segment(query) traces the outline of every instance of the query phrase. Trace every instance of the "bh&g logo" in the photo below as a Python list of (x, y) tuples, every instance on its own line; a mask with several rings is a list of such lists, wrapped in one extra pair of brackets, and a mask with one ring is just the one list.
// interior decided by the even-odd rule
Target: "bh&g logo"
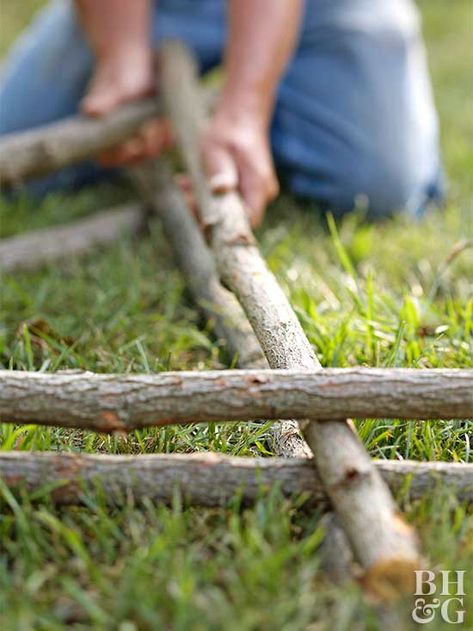
[[(449, 624), (462, 624), (465, 620), (464, 598), (465, 594), (464, 587), (464, 580), (465, 570), (452, 571), (444, 570), (440, 571), (442, 582), (442, 589), (439, 593), (435, 582), (436, 576), (435, 571), (425, 570), (415, 570), (416, 580), (415, 596), (419, 597), (415, 600), (412, 618), (417, 624), (426, 624), (434, 621), (438, 613), (443, 621)], [(433, 598), (428, 601), (423, 596), (430, 596), (438, 595), (443, 598)]]

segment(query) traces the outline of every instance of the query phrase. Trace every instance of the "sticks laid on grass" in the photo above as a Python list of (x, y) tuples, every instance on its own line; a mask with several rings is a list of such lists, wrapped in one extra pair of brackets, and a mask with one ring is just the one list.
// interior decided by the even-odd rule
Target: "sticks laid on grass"
[[(321, 367), (304, 333), (282, 290), (262, 259), (248, 224), (242, 202), (236, 193), (217, 196), (209, 193), (199, 150), (200, 133), (206, 118), (194, 63), (180, 44), (171, 41), (162, 50), (162, 67), (163, 94), (167, 111), (173, 122), (179, 146), (192, 179), (202, 218), (207, 229), (221, 279), (236, 295), (252, 326), (271, 367), (313, 370)], [(392, 585), (395, 590), (408, 591), (412, 588), (413, 570), (421, 565), (415, 534), (401, 518), (388, 489), (374, 468), (367, 452), (346, 421), (303, 424), (304, 435), (315, 456), (316, 465), (327, 492), (358, 560), (365, 571), (367, 582), (372, 585)]]
[(83, 254), (100, 245), (106, 245), (117, 241), (123, 234), (137, 231), (144, 225), (145, 215), (142, 205), (136, 204), (101, 211), (92, 216), (69, 223), (65, 225), (56, 226), (0, 240), (0, 270), (4, 271), (23, 270), (32, 270), (65, 257)]
[[(258, 458), (241, 458), (212, 453), (202, 453), (187, 455), (156, 455), (122, 456), (16, 452), (0, 453), (0, 478), (11, 488), (22, 486), (33, 492), (46, 487), (56, 486), (51, 498), (58, 504), (80, 504), (85, 493), (103, 489), (106, 501), (110, 503), (121, 502), (131, 493), (138, 500), (145, 499), (170, 504), (177, 489), (181, 492), (184, 499), (189, 505), (212, 507), (225, 505), (239, 496), (245, 504), (253, 503), (271, 489), (278, 488), (285, 497), (307, 495), (307, 506), (326, 506), (328, 502), (323, 485), (310, 459)], [(394, 492), (403, 489), (410, 500), (420, 499), (439, 488), (452, 492), (460, 502), (473, 502), (473, 465), (441, 463), (420, 463), (408, 461), (375, 461), (374, 466)]]
[(60, 121), (38, 129), (4, 136), (0, 141), (0, 184), (14, 184), (32, 176), (39, 176), (92, 157), (95, 154), (126, 140), (147, 121), (157, 116), (161, 111), (159, 104), (154, 98), (124, 105), (104, 118), (96, 119), (78, 115)]
[[(222, 287), (215, 271), (215, 265), (196, 223), (190, 215), (180, 192), (174, 184), (171, 172), (159, 161), (150, 180), (158, 183), (159, 190), (151, 198), (162, 220), (166, 234), (173, 245), (178, 263), (185, 277), (194, 299), (206, 316), (215, 322), (216, 334), (226, 341), (229, 354), (237, 360), (237, 365), (245, 368), (267, 367), (267, 363), (249, 323), (233, 295)], [(149, 119), (161, 113), (161, 108), (153, 99), (139, 103), (123, 106), (120, 110), (102, 118), (93, 120), (83, 116), (75, 116), (41, 128), (4, 137), (0, 142), (0, 183), (15, 183), (32, 176), (45, 174), (85, 159), (125, 139)], [(31, 269), (71, 253), (83, 254), (99, 243), (111, 242), (120, 236), (121, 220), (117, 215), (116, 226), (111, 215), (109, 225), (99, 212), (96, 225), (93, 219), (72, 223), (64, 227), (35, 232), (0, 241), (0, 267), (4, 270)], [(289, 456), (311, 455), (294, 421), (286, 421), (282, 424), (272, 426), (276, 452)], [(205, 93), (206, 102), (213, 103), (216, 94), (210, 90)], [(149, 174), (143, 179), (150, 181)]]
[(163, 158), (156, 162), (152, 162), (132, 170), (133, 177), (146, 201), (160, 218), (167, 240), (171, 244), (176, 261), (186, 281), (188, 288), (195, 303), (212, 323), (218, 337), (225, 341), (230, 358), (237, 361), (240, 367), (264, 367), (265, 358), (251, 327), (235, 297), (221, 285), (215, 268), (215, 264), (194, 217), (190, 213), (182, 194), (174, 183), (172, 172)]
[(277, 370), (174, 372), (151, 375), (112, 375), (85, 373), (60, 374), (16, 371), (0, 371), (0, 418), (1, 422), (30, 423), (92, 429), (99, 431), (129, 431), (143, 427), (206, 422), (301, 418), (328, 423), (325, 419), (351, 417), (370, 418), (432, 419), (439, 418), (473, 418), (473, 370), (354, 369), (328, 369), (313, 371)]
[[(166, 236), (173, 249), (176, 261), (185, 279), (193, 299), (208, 321), (214, 322), (214, 330), (218, 337), (226, 343), (227, 355), (242, 369), (268, 368), (268, 364), (257, 339), (241, 307), (233, 294), (222, 286), (216, 270), (215, 263), (194, 216), (190, 212), (181, 192), (174, 183), (171, 171), (164, 160), (160, 160), (138, 168), (133, 171), (134, 178), (147, 201), (161, 219)], [(275, 422), (271, 427), (271, 448), (278, 455), (289, 457), (310, 457), (311, 453), (298, 428), (297, 422), (293, 420)]]
[[(39, 422), (61, 424), (58, 419), (72, 419), (69, 426), (92, 427), (106, 431), (123, 430), (158, 423), (285, 417), (284, 405), (290, 405), (289, 415), (306, 418), (301, 425), (308, 443), (314, 451), (320, 481), (308, 485), (317, 492), (317, 483), (326, 490), (359, 562), (366, 571), (365, 581), (383, 593), (387, 584), (404, 591), (410, 588), (413, 569), (420, 564), (415, 535), (401, 519), (382, 477), (345, 420), (347, 416), (379, 416), (372, 411), (383, 408), (379, 415), (385, 417), (400, 401), (415, 418), (432, 417), (440, 412), (442, 417), (470, 416), (471, 398), (465, 398), (462, 387), (453, 388), (453, 406), (435, 399), (439, 392), (433, 387), (427, 394), (422, 387), (423, 401), (412, 401), (412, 384), (399, 396), (399, 384), (382, 394), (372, 408), (358, 407), (366, 398), (366, 384), (340, 388), (339, 379), (322, 370), (284, 294), (261, 258), (247, 222), (242, 202), (235, 193), (219, 196), (209, 195), (198, 149), (198, 137), (205, 115), (191, 61), (180, 46), (169, 44), (163, 54), (164, 91), (169, 112), (174, 121), (179, 142), (192, 178), (220, 277), (237, 297), (252, 325), (256, 338), (247, 327), (240, 308), (218, 282), (214, 266), (201, 238), (196, 248), (206, 251), (202, 258), (183, 255), (181, 266), (192, 280), (189, 284), (202, 306), (202, 287), (210, 288), (208, 313), (213, 313), (217, 326), (237, 353), (248, 352), (246, 357), (240, 357), (240, 365), (263, 364), (255, 339), (259, 342), (271, 367), (298, 370), (303, 383), (313, 376), (333, 379), (314, 393), (303, 388), (302, 394), (276, 387), (262, 372), (236, 374), (235, 378), (245, 376), (249, 381), (226, 385), (227, 373), (212, 377), (209, 400), (207, 389), (200, 383), (188, 392), (188, 377), (181, 383), (182, 373), (157, 377), (172, 380), (166, 384), (143, 383), (143, 376), (120, 377), (126, 385), (122, 392), (114, 376), (86, 376), (88, 385), (62, 381), (69, 378), (81, 380), (85, 375), (34, 375), (34, 389), (26, 391), (15, 373), (0, 399), (9, 421), (32, 422), (13, 417), (36, 413), (44, 416)], [(156, 103), (148, 102), (126, 107), (104, 120), (96, 121), (77, 117), (40, 130), (0, 140), (0, 183), (14, 183), (28, 176), (39, 175), (81, 160), (126, 138), (161, 110)], [(182, 226), (169, 217), (163, 223), (176, 242), (178, 252), (195, 244), (196, 223), (188, 224), (192, 238), (184, 243), (179, 233)], [(81, 473), (80, 463), (63, 460), (52, 470)], [(353, 388), (352, 407), (337, 391), (349, 392)], [(28, 456), (24, 462), (33, 480), (35, 468)], [(314, 479), (312, 461), (303, 463)], [(48, 383), (47, 392), (38, 390), (39, 382)], [(11, 468), (6, 480), (14, 485), (15, 479)], [(12, 401), (18, 402), (17, 413), (8, 409)], [(76, 425), (86, 417), (95, 425)], [(335, 389), (337, 406), (328, 405)], [(61, 378), (60, 389), (49, 379)], [(236, 317), (230, 325), (226, 315), (230, 312)], [(222, 305), (222, 315), (215, 311), (215, 303)], [(137, 465), (140, 477), (143, 460), (141, 456)], [(23, 240), (31, 250), (37, 243)], [(233, 404), (228, 418), (228, 395)], [(170, 195), (165, 202), (176, 206)], [(204, 278), (197, 278), (200, 270), (205, 270)], [(102, 398), (94, 404), (94, 392)], [(168, 186), (171, 178), (167, 173), (165, 177)], [(275, 379), (285, 377), (274, 372)], [(185, 400), (187, 407), (176, 404)], [(227, 335), (232, 328), (236, 333)]]

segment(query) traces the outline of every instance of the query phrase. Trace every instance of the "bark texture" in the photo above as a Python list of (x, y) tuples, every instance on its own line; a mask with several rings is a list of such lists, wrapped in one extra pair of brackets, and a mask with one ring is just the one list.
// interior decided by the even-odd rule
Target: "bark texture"
[[(162, 158), (157, 162), (152, 163), (134, 170), (133, 176), (146, 200), (161, 219), (166, 236), (173, 249), (176, 261), (185, 279), (192, 298), (207, 319), (213, 324), (216, 335), (225, 343), (228, 357), (239, 367), (250, 369), (267, 368), (268, 364), (257, 339), (240, 305), (233, 294), (222, 286), (216, 269), (215, 262), (195, 218), (190, 212), (180, 191), (174, 183), (171, 170)], [(278, 455), (288, 457), (311, 457), (311, 452), (300, 432), (296, 420), (286, 420), (273, 423), (271, 430), (271, 448)]]
[(34, 176), (39, 176), (86, 159), (125, 140), (147, 121), (160, 114), (161, 108), (156, 100), (152, 98), (144, 101), (124, 105), (104, 118), (96, 119), (78, 115), (60, 121), (41, 128), (5, 136), (0, 141), (0, 184), (14, 184)]
[(66, 224), (0, 240), (0, 270), (10, 272), (17, 270), (34, 270), (41, 266), (59, 260), (68, 256), (84, 254), (100, 245), (105, 245), (115, 242), (125, 233), (133, 233), (137, 231), (144, 225), (145, 215), (143, 208), (138, 204), (110, 209), (99, 212), (93, 216)]
[(190, 213), (181, 193), (173, 182), (172, 172), (165, 161), (163, 159), (132, 170), (132, 174), (146, 200), (161, 220), (166, 238), (171, 245), (175, 259), (185, 279), (191, 295), (195, 303), (212, 323), (218, 337), (225, 341), (230, 358), (243, 367), (255, 366), (264, 361), (264, 356), (257, 340), (238, 302), (230, 292), (222, 287), (215, 269), (215, 263), (202, 235), (195, 219)]
[[(262, 259), (248, 224), (243, 205), (237, 193), (216, 196), (209, 193), (201, 159), (199, 144), (200, 133), (205, 121), (205, 108), (200, 94), (195, 65), (186, 50), (178, 42), (169, 42), (163, 47), (161, 62), (163, 93), (166, 109), (174, 124), (177, 140), (193, 183), (200, 210), (216, 260), (221, 279), (236, 295), (251, 323), (271, 368), (313, 369), (321, 367), (304, 333), (282, 290)], [(304, 437), (314, 453), (319, 473), (357, 559), (365, 571), (369, 585), (378, 585), (384, 594), (389, 588), (394, 592), (411, 591), (413, 570), (419, 566), (420, 560), (415, 534), (400, 516), (389, 490), (375, 470), (365, 449), (346, 422), (329, 421), (325, 423), (312, 423), (304, 427)]]
[[(327, 418), (397, 418), (406, 419), (473, 418), (473, 370), (354, 369), (328, 369), (313, 371), (277, 370), (173, 372), (150, 375), (113, 375), (86, 373), (47, 373), (0, 370), (0, 418), (1, 422), (30, 423), (92, 429), (99, 431), (130, 431), (141, 427), (207, 422), (302, 418), (328, 424)], [(328, 449), (329, 443), (321, 446)]]
[[(200, 453), (188, 455), (154, 455), (124, 456), (15, 452), (0, 453), (0, 476), (9, 487), (25, 486), (31, 491), (57, 484), (53, 497), (58, 504), (76, 504), (81, 502), (85, 491), (94, 492), (98, 485), (104, 490), (107, 501), (111, 503), (123, 501), (130, 492), (138, 499), (149, 499), (156, 502), (171, 503), (177, 488), (189, 504), (208, 507), (222, 506), (240, 494), (245, 503), (252, 503), (269, 490), (276, 487), (288, 498), (305, 494), (307, 498), (307, 506), (328, 506), (329, 502), (322, 483), (310, 459), (262, 458), (241, 458), (212, 453)], [(462, 502), (473, 503), (473, 464), (423, 463), (408, 461), (374, 461), (373, 465), (394, 492), (402, 489), (410, 500), (419, 499), (440, 489), (449, 489)]]

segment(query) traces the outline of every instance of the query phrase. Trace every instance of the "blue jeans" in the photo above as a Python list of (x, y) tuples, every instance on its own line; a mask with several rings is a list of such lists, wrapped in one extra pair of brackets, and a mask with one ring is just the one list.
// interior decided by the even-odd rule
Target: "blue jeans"
[[(375, 215), (385, 215), (402, 208), (416, 214), (430, 199), (441, 196), (441, 184), (437, 121), (421, 38), (418, 14), (411, 0), (306, 0), (306, 7), (297, 50), (280, 84), (271, 132), (274, 159), (283, 182), (293, 194), (312, 199), (338, 212), (348, 212), (361, 202)], [(92, 71), (93, 59), (78, 25), (72, 4), (69, 0), (55, 0), (37, 19), (16, 44), (5, 64), (0, 92), (0, 133), (5, 134), (46, 124), (75, 113)], [(157, 46), (164, 38), (181, 38), (194, 50), (204, 72), (220, 63), (226, 37), (225, 0), (158, 0), (150, 30), (153, 43)], [(104, 174), (93, 163), (67, 169), (36, 184), (36, 190), (44, 191), (87, 183)]]

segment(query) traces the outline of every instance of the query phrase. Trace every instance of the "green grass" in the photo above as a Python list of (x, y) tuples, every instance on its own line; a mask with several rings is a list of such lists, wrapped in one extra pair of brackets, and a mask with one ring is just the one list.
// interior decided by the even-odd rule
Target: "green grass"
[[(197, 629), (262, 630), (376, 629), (376, 618), (354, 585), (337, 589), (326, 582), (319, 568), (320, 518), (282, 500), (275, 489), (251, 510), (241, 510), (236, 499), (223, 511), (183, 509), (177, 497), (173, 508), (151, 505), (137, 506), (131, 497), (122, 508), (107, 509), (103, 496), (90, 497), (87, 508), (55, 509), (47, 495), (13, 497), (3, 487), (0, 520), (0, 629), (61, 629), (70, 624), (79, 629)], [(288, 294), (324, 366), (472, 367), (473, 359), (473, 249), (465, 249), (445, 267), (444, 263), (458, 242), (473, 238), (473, 151), (471, 47), (472, 12), (469, 0), (421, 2), (442, 126), (445, 160), (450, 182), (450, 198), (446, 209), (414, 224), (401, 217), (379, 224), (368, 224), (355, 214), (337, 225), (285, 198), (272, 208), (260, 236), (263, 252)], [(113, 248), (31, 274), (15, 274), (2, 279), (0, 334), (0, 363), (3, 368), (50, 371), (76, 368), (105, 372), (147, 372), (224, 367), (224, 354), (189, 302), (158, 224), (146, 239), (125, 238)], [(215, 425), (192, 428), (147, 429), (122, 438), (44, 428), (0, 425), (0, 449), (133, 453), (188, 452), (210, 449), (237, 455), (267, 455), (267, 425)], [(467, 629), (473, 627), (473, 514), (444, 489), (437, 495), (415, 503), (400, 495), (407, 519), (417, 527), (432, 568), (470, 569)], [(473, 421), (408, 424), (398, 420), (379, 422), (358, 422), (362, 438), (374, 457), (472, 462)], [(58, 223), (130, 197), (128, 189), (107, 187), (70, 196), (52, 196), (39, 205), (23, 200), (1, 204), (3, 236)], [(2, 52), (38, 2), (4, 3)], [(41, 321), (49, 326), (46, 333), (39, 334), (33, 323)], [(409, 603), (401, 604), (400, 614), (409, 620)]]

